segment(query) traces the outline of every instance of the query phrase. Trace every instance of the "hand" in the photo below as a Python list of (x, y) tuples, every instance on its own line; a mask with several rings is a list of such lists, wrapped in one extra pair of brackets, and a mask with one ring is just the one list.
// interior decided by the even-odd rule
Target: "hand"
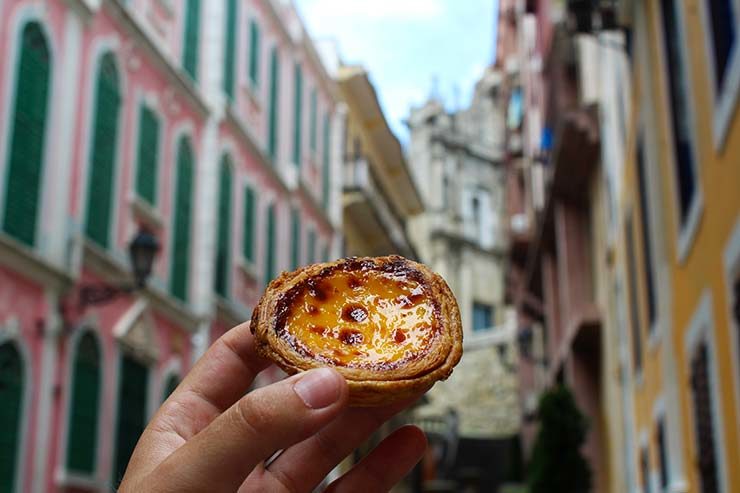
[[(157, 412), (142, 435), (133, 454), (120, 487), (119, 492), (232, 492), (236, 491), (311, 492), (333, 468), (391, 417), (409, 405), (412, 401), (381, 408), (348, 408), (348, 386), (338, 372), (327, 368), (302, 373), (245, 395), (254, 377), (270, 364), (257, 356), (248, 324), (241, 324), (216, 341)], [(349, 472), (328, 486), (331, 492), (387, 491), (417, 464), (426, 447), (425, 435), (417, 427), (405, 426), (393, 433)], [(263, 462), (279, 450), (285, 451), (266, 467)]]

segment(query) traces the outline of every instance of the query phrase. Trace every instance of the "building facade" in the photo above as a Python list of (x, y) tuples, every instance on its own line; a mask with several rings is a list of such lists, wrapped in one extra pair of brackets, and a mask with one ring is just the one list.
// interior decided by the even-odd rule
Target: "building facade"
[[(0, 491), (110, 491), (116, 487), (145, 422), (207, 346), (230, 327), (246, 320), (266, 283), (282, 271), (339, 253), (341, 165), (336, 120), (337, 92), (290, 2), (276, 1), (14, 0), (0, 2), (0, 306), (0, 449)], [(131, 283), (127, 252), (131, 238), (144, 229), (161, 244), (148, 285), (135, 291), (121, 290), (108, 304), (92, 305), (79, 301), (92, 286), (102, 290)]]
[(483, 447), (474, 454), (479, 462), (466, 464), (479, 475), (481, 491), (489, 491), (495, 484), (485, 482), (503, 476), (489, 461), (493, 461), (493, 440), (505, 440), (518, 434), (519, 424), (516, 378), (510, 369), (516, 354), (509, 353), (514, 332), (513, 320), (504, 302), (504, 262), (508, 240), (503, 221), (505, 198), (505, 175), (502, 167), (503, 111), (500, 97), (501, 72), (489, 68), (476, 86), (469, 108), (448, 112), (439, 101), (432, 99), (421, 107), (412, 109), (408, 119), (410, 134), (408, 157), (412, 175), (421, 193), (425, 211), (409, 222), (410, 235), (421, 260), (445, 279), (457, 298), (463, 323), (465, 356), (448, 381), (437, 383), (428, 395), (429, 402), (417, 410), (417, 416), (431, 418), (454, 414), (460, 441), (457, 453), (459, 460), (467, 460), (466, 447), (470, 450), (482, 443)]
[(740, 50), (736, 40), (738, 6), (730, 2), (618, 2), (596, 8), (586, 2), (501, 1), (497, 63), (508, 70), (509, 117), (507, 155), (511, 241), (508, 295), (517, 308), (521, 357), (519, 366), (525, 458), (537, 429), (535, 410), (539, 392), (560, 382), (570, 387), (591, 425), (584, 451), (592, 467), (594, 491), (733, 491), (737, 483), (738, 444), (737, 299), (737, 239), (740, 220), (738, 165), (737, 100), (740, 81)]
[(342, 196), (344, 247), (344, 256), (377, 256), (398, 254), (414, 260), (418, 258), (408, 236), (406, 225), (409, 217), (422, 213), (421, 197), (412, 178), (400, 143), (390, 129), (379, 104), (375, 90), (364, 68), (357, 66), (340, 66), (336, 78), (342, 100), (346, 106), (346, 114), (342, 154), (343, 158), (343, 192)]

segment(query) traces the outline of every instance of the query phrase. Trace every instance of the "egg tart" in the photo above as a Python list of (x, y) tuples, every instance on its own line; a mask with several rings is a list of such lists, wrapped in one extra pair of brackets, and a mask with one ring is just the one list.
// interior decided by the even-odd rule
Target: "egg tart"
[(434, 382), (448, 377), (462, 356), (462, 328), (457, 303), (449, 287), (441, 277), (423, 265), (398, 256), (371, 258), (350, 258), (328, 263), (314, 264), (292, 272), (285, 272), (272, 281), (253, 312), (250, 328), (255, 337), (258, 354), (273, 361), (289, 374), (324, 366), (333, 367), (345, 377), (350, 389), (350, 406), (378, 406), (406, 398), (429, 388)]

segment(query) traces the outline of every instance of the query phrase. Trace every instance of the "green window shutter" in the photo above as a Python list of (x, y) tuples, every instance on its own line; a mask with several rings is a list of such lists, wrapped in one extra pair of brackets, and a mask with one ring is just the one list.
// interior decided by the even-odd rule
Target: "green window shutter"
[(231, 225), (232, 185), (231, 164), (231, 160), (228, 155), (224, 155), (221, 162), (219, 194), (218, 217), (218, 227), (215, 276), (215, 292), (224, 297), (228, 297), (228, 281), (230, 261)]
[(291, 269), (296, 269), (300, 264), (300, 243), (301, 237), (300, 214), (299, 209), (292, 209), (291, 214)]
[(180, 380), (178, 376), (172, 373), (167, 379), (164, 386), (162, 398), (162, 403), (172, 394), (179, 384)]
[(227, 0), (226, 34), (224, 62), (223, 87), (224, 91), (231, 101), (234, 99), (235, 87), (236, 44), (237, 40), (237, 0)]
[(255, 220), (256, 222), (256, 207), (255, 192), (253, 188), (247, 186), (244, 190), (244, 210), (243, 237), (242, 241), (244, 258), (249, 261), (254, 263)]
[(157, 179), (158, 175), (157, 166), (159, 134), (159, 128), (160, 124), (156, 115), (151, 109), (144, 105), (140, 110), (138, 145), (138, 156), (136, 186), (137, 195), (152, 205), (156, 205)]
[(294, 114), (293, 137), (293, 164), (299, 168), (301, 164), (302, 144), (302, 105), (303, 83), (302, 69), (300, 64), (296, 63), (294, 67)]
[(191, 76), (193, 80), (197, 80), (199, 49), (200, 27), (200, 14), (201, 4), (200, 0), (187, 0), (183, 47), (183, 59), (182, 61), (185, 72)]
[(21, 36), (16, 78), (15, 105), (11, 122), (12, 131), (9, 148), (3, 226), (4, 231), (18, 240), (30, 246), (35, 246), (45, 137), (49, 88), (51, 73), (51, 60), (46, 40), (39, 24), (31, 21), (24, 28)]
[(323, 145), (322, 180), (322, 204), (324, 209), (328, 209), (329, 203), (331, 182), (330, 184), (330, 117), (328, 113), (324, 116), (323, 127)]
[(21, 430), (21, 406), (24, 393), (24, 374), (22, 357), (14, 344), (7, 342), (0, 345), (0, 403), (3, 403), (0, 407), (0, 493), (10, 493), (15, 491), (16, 481), (16, 467), (19, 460), (19, 450), (20, 440), (23, 430)]
[(78, 340), (76, 356), (73, 363), (73, 374), (67, 447), (67, 468), (71, 471), (85, 473), (92, 476), (95, 471), (97, 444), (101, 378), (100, 363), (100, 352), (98, 343), (93, 333), (87, 332)]
[(317, 108), (318, 104), (317, 99), (317, 92), (315, 88), (311, 91), (310, 108), (310, 148), (314, 153), (317, 149), (317, 113), (318, 109)]
[(276, 253), (275, 249), (276, 243), (276, 216), (275, 205), (271, 204), (268, 208), (267, 215), (266, 255), (265, 270), (265, 280), (266, 284), (276, 277)]
[(322, 255), (323, 262), (328, 262), (330, 259), (330, 251), (329, 244), (325, 244), (327, 245), (324, 245)]
[(277, 160), (278, 144), (278, 126), (279, 104), (279, 54), (276, 46), (271, 49), (270, 66), (270, 83), (269, 102), (268, 141), (267, 150), (270, 157), (274, 164)]
[(189, 137), (182, 137), (178, 145), (177, 159), (175, 201), (175, 209), (173, 215), (173, 244), (171, 258), (170, 285), (170, 293), (175, 297), (183, 301), (188, 302), (188, 285), (190, 257), (190, 242), (193, 202), (193, 187), (194, 161), (192, 148)]
[(136, 444), (145, 427), (147, 420), (148, 367), (127, 355), (123, 355), (121, 362), (118, 386), (118, 399), (114, 457), (113, 478), (114, 489), (120, 483)]
[(113, 183), (115, 172), (115, 158), (118, 134), (118, 125), (121, 97), (119, 90), (119, 77), (115, 59), (113, 53), (107, 53), (101, 57), (97, 78), (91, 150), (90, 158), (86, 225), (85, 230), (88, 238), (105, 248), (109, 246), (109, 233), (113, 198)]
[(251, 19), (249, 26), (249, 36), (250, 44), (248, 65), (249, 69), (249, 77), (252, 83), (255, 87), (259, 85), (259, 66), (260, 44), (260, 34), (259, 27), (255, 19)]
[(316, 257), (315, 259), (316, 251), (316, 232), (312, 229), (308, 231), (307, 247), (308, 251), (307, 252), (307, 259), (306, 263), (309, 264), (316, 262)]

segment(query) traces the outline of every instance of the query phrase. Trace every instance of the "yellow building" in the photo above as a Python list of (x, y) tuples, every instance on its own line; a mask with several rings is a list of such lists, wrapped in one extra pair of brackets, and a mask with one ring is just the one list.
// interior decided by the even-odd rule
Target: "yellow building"
[(642, 491), (701, 492), (740, 492), (740, 266), (740, 114), (737, 110), (740, 87), (740, 4), (732, 0), (649, 0), (633, 2), (633, 109), (622, 176), (621, 233), (616, 250), (616, 267), (623, 279), (624, 295), (617, 302), (627, 317), (623, 340), (630, 356), (621, 363), (629, 370), (625, 423), (631, 423), (624, 432), (632, 436), (635, 450), (625, 453)]
[(417, 256), (406, 235), (406, 218), (422, 212), (421, 198), (412, 180), (399, 142), (390, 129), (379, 104), (375, 90), (364, 68), (357, 66), (340, 66), (337, 73), (337, 80), (346, 108), (346, 114), (343, 161), (343, 222), (345, 245), (344, 254), (348, 256), (372, 256), (398, 254), (414, 260)]

